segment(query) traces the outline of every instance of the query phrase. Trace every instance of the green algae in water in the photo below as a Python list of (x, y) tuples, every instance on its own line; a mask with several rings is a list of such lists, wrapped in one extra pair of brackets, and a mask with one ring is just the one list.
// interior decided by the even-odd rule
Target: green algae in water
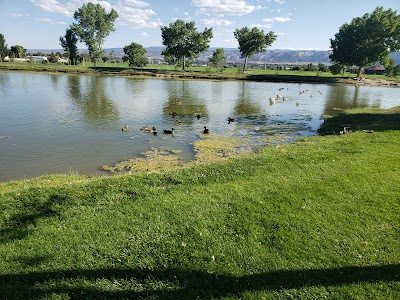
[(183, 164), (179, 156), (177, 155), (181, 150), (176, 150), (170, 149), (166, 147), (161, 147), (159, 148), (153, 148), (148, 151), (141, 153), (142, 157), (138, 158), (133, 158), (123, 161), (112, 166), (103, 165), (101, 169), (105, 171), (113, 172), (120, 171), (118, 172), (125, 171), (135, 173), (135, 172), (148, 171), (163, 170), (182, 165)]

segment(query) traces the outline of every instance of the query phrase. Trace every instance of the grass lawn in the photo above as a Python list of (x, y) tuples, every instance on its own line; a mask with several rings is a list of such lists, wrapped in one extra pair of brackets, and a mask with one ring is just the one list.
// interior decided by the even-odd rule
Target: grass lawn
[[(88, 178), (77, 174), (44, 176), (34, 179), (0, 183), (0, 299), (400, 299), (400, 133), (393, 124), (386, 126), (386, 118), (399, 117), (399, 108), (388, 112), (374, 110), (367, 113), (381, 116), (372, 131), (358, 131), (348, 134), (309, 137), (288, 145), (264, 148), (252, 156), (167, 172)], [(339, 128), (354, 116), (348, 115), (348, 120), (329, 119), (328, 132)], [(359, 122), (357, 129), (364, 129)]]

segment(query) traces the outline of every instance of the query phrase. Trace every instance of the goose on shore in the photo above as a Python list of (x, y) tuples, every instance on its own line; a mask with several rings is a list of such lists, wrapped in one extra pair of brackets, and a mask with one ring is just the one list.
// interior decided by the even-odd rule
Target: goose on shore
[(203, 133), (205, 134), (209, 134), (209, 130), (205, 125), (204, 128)]

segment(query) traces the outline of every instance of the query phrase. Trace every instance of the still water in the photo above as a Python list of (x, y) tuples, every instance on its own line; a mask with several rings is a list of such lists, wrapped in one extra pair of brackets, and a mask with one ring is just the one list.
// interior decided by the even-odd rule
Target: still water
[[(260, 127), (270, 126), (273, 132), (287, 135), (294, 139), (299, 136), (313, 135), (323, 121), (321, 116), (331, 114), (340, 109), (373, 106), (387, 108), (399, 105), (399, 89), (380, 87), (359, 87), (338, 85), (218, 81), (192, 81), (81, 76), (75, 75), (53, 75), (0, 72), (0, 181), (33, 177), (51, 173), (64, 173), (74, 171), (88, 175), (105, 174), (99, 169), (103, 165), (111, 165), (126, 159), (139, 156), (144, 151), (163, 146), (182, 151), (180, 154), (183, 160), (193, 159), (193, 142), (201, 137), (203, 127), (208, 126), (212, 134), (246, 136), (251, 138), (255, 146), (259, 144), (258, 138), (266, 134)], [(146, 125), (155, 126), (160, 134), (154, 136), (139, 130)], [(162, 135), (162, 130), (175, 128), (174, 136)], [(276, 97), (278, 103), (271, 105), (269, 97)], [(130, 129), (127, 133), (120, 130), (126, 124)], [(235, 118), (235, 122), (228, 124), (227, 117)], [(287, 97), (284, 101), (279, 95)]]

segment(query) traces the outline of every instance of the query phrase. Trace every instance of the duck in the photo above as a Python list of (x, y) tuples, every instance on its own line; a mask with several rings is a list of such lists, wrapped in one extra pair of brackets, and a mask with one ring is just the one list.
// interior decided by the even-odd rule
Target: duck
[(156, 135), (159, 133), (155, 130), (157, 129), (153, 126), (151, 130), (149, 131), (152, 133), (154, 134), (152, 135)]
[(182, 104), (182, 101), (177, 99), (175, 102), (176, 105), (178, 105)]
[(141, 128), (140, 130), (143, 131), (147, 131), (147, 132), (151, 130), (147, 127), (149, 126), (147, 124), (146, 126)]
[(198, 119), (202, 118), (201, 117), (200, 114), (197, 114), (196, 117)]
[(205, 125), (204, 128), (203, 133), (205, 134), (209, 134), (210, 131), (209, 130)]
[(129, 128), (128, 124), (127, 126), (126, 124), (125, 126), (121, 128), (122, 132), (128, 132)]
[(228, 124), (230, 124), (230, 123), (235, 121), (235, 119), (230, 117), (228, 117)]
[(174, 128), (170, 129), (172, 130), (164, 129), (163, 132), (165, 134), (173, 134), (174, 132)]
[(172, 112), (171, 116), (172, 115), (174, 117), (178, 114), (176, 112)]

